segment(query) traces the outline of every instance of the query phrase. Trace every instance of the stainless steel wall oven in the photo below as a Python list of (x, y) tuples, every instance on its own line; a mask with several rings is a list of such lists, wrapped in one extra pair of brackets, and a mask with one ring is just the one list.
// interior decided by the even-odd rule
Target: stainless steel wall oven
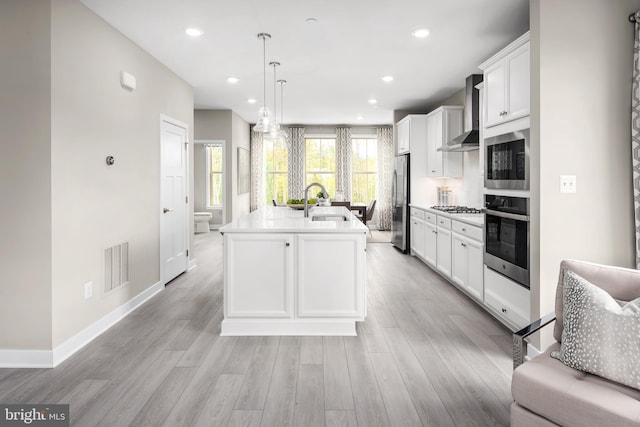
[(525, 198), (486, 194), (485, 199), (485, 245), (484, 262), (488, 267), (528, 288), (530, 283), (529, 264), (529, 199)]
[(529, 190), (529, 137), (530, 133), (529, 129), (519, 131), (505, 134), (485, 139), (485, 187), (496, 189), (514, 189)]

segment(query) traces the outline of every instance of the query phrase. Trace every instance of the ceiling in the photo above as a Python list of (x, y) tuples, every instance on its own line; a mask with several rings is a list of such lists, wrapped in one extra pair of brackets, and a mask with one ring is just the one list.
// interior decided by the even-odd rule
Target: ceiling
[[(263, 44), (256, 34), (267, 31), (273, 37), (266, 42), (267, 62), (278, 61), (277, 78), (287, 80), (284, 90), (284, 123), (313, 125), (332, 124), (368, 125), (393, 123), (393, 110), (421, 110), (440, 102), (463, 87), (466, 75), (479, 72), (476, 66), (529, 29), (529, 0), (523, 0), (263, 0), (81, 0), (84, 4), (193, 86), (196, 109), (231, 109), (252, 124), (256, 122), (259, 108), (263, 101)], [(267, 67), (267, 105), (273, 109), (273, 68)], [(422, 39), (413, 38), (411, 32), (420, 27), (428, 28), (431, 35)], [(198, 27), (205, 33), (197, 38), (186, 36), (185, 28)], [(391, 74), (395, 80), (387, 84), (380, 79)], [(240, 80), (232, 85), (225, 80), (232, 75)], [(280, 90), (278, 86), (277, 112), (280, 119)], [(248, 104), (248, 98), (256, 98), (257, 104)], [(307, 22), (308, 18), (316, 18), (315, 24)], [(377, 104), (370, 104), (368, 99), (377, 99)]]

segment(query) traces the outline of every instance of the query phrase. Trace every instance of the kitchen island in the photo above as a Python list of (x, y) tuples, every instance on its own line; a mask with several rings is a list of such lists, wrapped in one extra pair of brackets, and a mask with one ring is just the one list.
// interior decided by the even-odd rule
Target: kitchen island
[(221, 336), (272, 335), (356, 335), (355, 322), (364, 320), (366, 313), (366, 226), (344, 207), (315, 207), (310, 209), (309, 217), (305, 219), (303, 211), (282, 207), (267, 206), (241, 217), (222, 227), (224, 250), (224, 318), (221, 328)]

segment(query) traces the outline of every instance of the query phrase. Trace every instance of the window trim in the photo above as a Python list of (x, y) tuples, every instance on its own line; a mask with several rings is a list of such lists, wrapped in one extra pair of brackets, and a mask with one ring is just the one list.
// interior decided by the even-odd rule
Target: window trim
[(195, 140), (193, 145), (200, 144), (205, 146), (205, 152), (207, 152), (207, 145), (220, 145), (222, 148), (222, 206), (211, 206), (209, 198), (210, 196), (210, 173), (211, 173), (208, 154), (207, 153), (205, 164), (206, 169), (205, 190), (205, 210), (222, 210), (222, 224), (226, 223), (226, 212), (227, 198), (226, 183), (227, 179), (226, 174), (227, 165), (226, 158), (226, 140)]
[[(287, 188), (289, 184), (288, 158), (289, 154), (289, 149), (286, 142), (284, 142), (284, 148), (286, 149), (287, 157), (287, 170), (281, 171), (277, 171), (267, 172), (266, 167), (266, 163), (267, 161), (263, 146), (263, 150), (262, 161), (263, 170), (262, 174), (263, 186), (264, 191), (263, 191), (265, 198), (268, 196), (266, 193), (267, 176), (272, 175), (272, 176), (277, 175), (283, 175), (287, 177)], [(262, 206), (267, 206), (271, 204), (267, 198), (266, 200), (262, 200), (265, 204)], [(290, 198), (288, 192), (288, 187), (287, 189), (287, 193), (286, 197), (284, 201), (286, 203), (287, 199)]]
[[(329, 140), (333, 141), (334, 147), (334, 154), (336, 149), (337, 141), (337, 135), (333, 134), (304, 134), (305, 152), (305, 164), (304, 183), (305, 187), (312, 183), (307, 182), (307, 178), (309, 174), (324, 175), (333, 175), (334, 179), (334, 183), (337, 178), (336, 163), (335, 156), (333, 160), (334, 166), (332, 171), (317, 170), (311, 170), (307, 168), (307, 140), (313, 139), (314, 140)], [(327, 192), (331, 194), (331, 190), (327, 188)], [(335, 191), (335, 187), (333, 190)]]
[[(351, 169), (351, 180), (352, 192), (354, 188), (354, 178), (358, 175), (376, 175), (376, 181), (374, 199), (377, 199), (378, 195), (377, 181), (378, 169), (378, 160), (376, 156), (376, 171), (368, 170), (360, 172), (356, 171), (353, 166), (353, 161), (354, 157), (352, 152), (352, 159), (350, 167)], [(379, 143), (377, 135), (371, 135), (359, 134), (357, 135), (352, 135), (351, 139), (352, 141), (352, 151), (353, 149), (353, 141), (357, 139), (364, 140), (376, 140), (376, 152), (378, 147), (377, 144)], [(369, 152), (368, 145), (369, 145), (367, 142), (367, 160)], [(369, 203), (366, 200), (365, 203)], [(352, 197), (353, 200), (353, 194)]]

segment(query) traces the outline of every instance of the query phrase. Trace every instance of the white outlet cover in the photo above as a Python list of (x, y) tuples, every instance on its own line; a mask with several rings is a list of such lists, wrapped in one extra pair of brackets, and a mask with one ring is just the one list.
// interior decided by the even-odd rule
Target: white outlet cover
[(87, 299), (91, 298), (92, 297), (93, 285), (91, 281), (84, 283), (84, 298)]
[(560, 175), (560, 193), (576, 193), (577, 179), (575, 175)]

